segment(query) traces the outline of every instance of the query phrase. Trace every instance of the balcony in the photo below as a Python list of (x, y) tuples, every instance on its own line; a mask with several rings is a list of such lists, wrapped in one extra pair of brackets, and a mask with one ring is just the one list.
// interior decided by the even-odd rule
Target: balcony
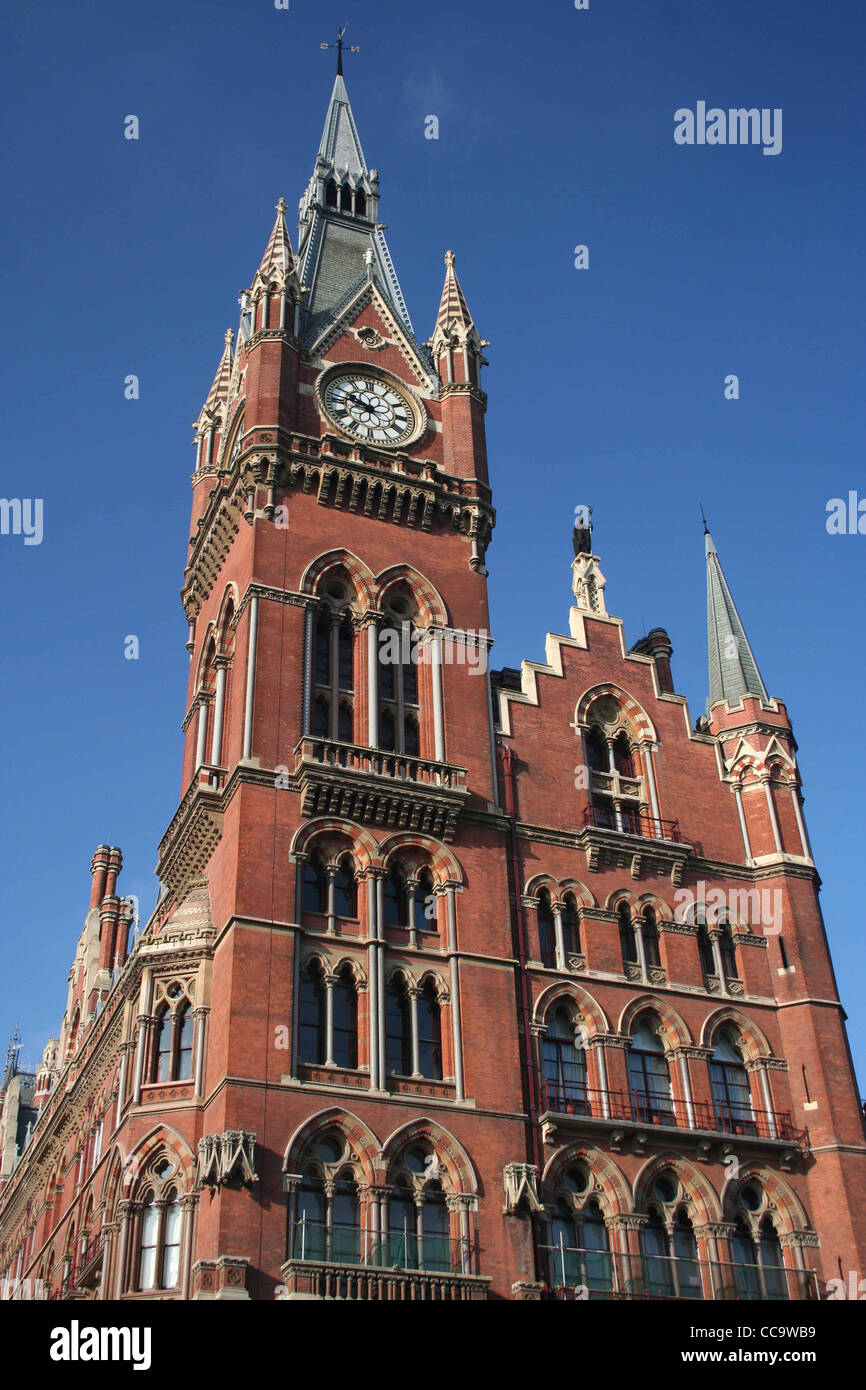
[(469, 1241), (442, 1236), (391, 1235), (375, 1240), (355, 1229), (335, 1228), (301, 1220), (295, 1227), (291, 1256), (281, 1268), (281, 1277), (290, 1298), (341, 1299), (356, 1301), (469, 1301), (487, 1298), (488, 1278), (472, 1273), (474, 1255)]
[(609, 1250), (568, 1247), (562, 1241), (557, 1245), (541, 1246), (547, 1265), (548, 1298), (565, 1301), (658, 1299), (675, 1300), (799, 1301), (818, 1300), (820, 1296), (816, 1272), (768, 1264), (745, 1264), (649, 1254), (633, 1255)]
[(104, 1233), (100, 1231), (98, 1235), (94, 1236), (75, 1262), (67, 1268), (59, 1284), (51, 1292), (49, 1296), (50, 1300), (65, 1300), (86, 1299), (94, 1297), (101, 1278), (105, 1241)]
[(647, 810), (626, 806), (620, 807), (619, 824), (612, 806), (590, 804), (584, 810), (584, 825), (577, 836), (586, 856), (588, 870), (597, 872), (604, 868), (627, 869), (636, 880), (644, 873), (669, 875), (673, 886), (678, 887), (682, 881), (684, 866), (693, 852), (693, 846), (685, 841), (679, 829), (678, 822), (655, 817)]
[(543, 1117), (556, 1125), (578, 1120), (594, 1126), (626, 1124), (633, 1127), (686, 1131), (693, 1134), (724, 1136), (736, 1136), (738, 1140), (797, 1149), (804, 1154), (809, 1152), (808, 1131), (795, 1129), (790, 1113), (729, 1106), (714, 1106), (706, 1102), (685, 1102), (662, 1095), (593, 1089), (572, 1083), (563, 1085), (545, 1082), (543, 1086)]
[(447, 842), (454, 838), (459, 814), (469, 794), (465, 784), (466, 769), (441, 762), (306, 735), (295, 748), (295, 771), (302, 797), (302, 814), (306, 817), (327, 815), (348, 817), (353, 820), (424, 832)]

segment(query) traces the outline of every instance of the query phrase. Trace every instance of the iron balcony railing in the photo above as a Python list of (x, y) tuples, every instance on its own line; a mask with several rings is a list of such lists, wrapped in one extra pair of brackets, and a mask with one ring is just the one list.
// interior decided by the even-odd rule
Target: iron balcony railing
[(302, 1219), (295, 1224), (289, 1260), (430, 1273), (471, 1274), (472, 1255), (469, 1240), (434, 1234), (419, 1235), (413, 1232), (391, 1233), (379, 1238), (356, 1227), (329, 1226)]
[(636, 1090), (631, 1092), (593, 1089), (576, 1082), (555, 1083), (543, 1082), (544, 1109), (561, 1114), (630, 1122), (643, 1125), (661, 1125), (684, 1130), (714, 1132), (796, 1144), (805, 1149), (808, 1143), (808, 1132), (795, 1129), (790, 1113), (695, 1101), (687, 1103), (662, 1093), (654, 1094)]
[(542, 1246), (547, 1265), (547, 1280), (551, 1297), (564, 1300), (605, 1299), (681, 1299), (704, 1300), (783, 1301), (817, 1300), (820, 1296), (815, 1270), (792, 1269), (766, 1262), (759, 1264), (740, 1264), (723, 1261), (645, 1253), (635, 1255), (609, 1250), (566, 1246), (561, 1238), (559, 1244)]
[(661, 840), (676, 843), (685, 843), (679, 829), (678, 821), (656, 818), (648, 811), (621, 807), (619, 825), (612, 807), (590, 805), (585, 808), (584, 817), (586, 826), (633, 835), (654, 840)]

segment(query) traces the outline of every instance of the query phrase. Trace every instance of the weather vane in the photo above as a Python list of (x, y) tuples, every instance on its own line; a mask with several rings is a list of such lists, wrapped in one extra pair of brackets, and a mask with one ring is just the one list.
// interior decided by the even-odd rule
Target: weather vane
[[(320, 43), (320, 49), (325, 50), (336, 47), (337, 51), (337, 75), (342, 77), (343, 71), (342, 63), (344, 44), (343, 40), (346, 30), (346, 26), (343, 26), (338, 32), (336, 44)], [(360, 50), (359, 46), (346, 46), (348, 53), (358, 53)]]

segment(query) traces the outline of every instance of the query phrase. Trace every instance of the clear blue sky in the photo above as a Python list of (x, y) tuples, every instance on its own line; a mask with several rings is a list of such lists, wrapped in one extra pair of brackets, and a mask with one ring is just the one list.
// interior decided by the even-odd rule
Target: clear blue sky
[[(865, 22), (857, 0), (824, 7), (802, 0), (591, 0), (587, 13), (565, 0), (408, 4), (403, 0), (293, 0), (287, 12), (264, 0), (63, 4), (50, 0), (5, 14), (3, 303), (4, 496), (44, 498), (44, 543), (2, 536), (4, 760), (0, 1042), (20, 1017), (28, 1061), (61, 1020), (67, 972), (88, 899), (90, 854), (101, 840), (123, 847), (122, 890), (153, 907), (155, 848), (177, 804), (187, 661), (180, 589), (188, 528), (191, 431), (229, 326), (236, 327), (238, 290), (251, 281), (282, 194), (293, 211), (310, 175), (332, 80), (333, 56), (318, 49), (344, 21), (362, 53), (346, 58), (347, 80), (368, 163), (379, 167), (390, 245), (419, 337), (430, 334), (449, 246), (488, 352), (489, 442), (498, 524), (489, 558), (496, 664), (543, 657), (544, 632), (567, 627), (572, 509), (591, 502), (611, 610), (625, 618), (629, 642), (657, 623), (672, 634), (676, 683), (698, 717), (706, 695), (704, 556), (697, 504), (702, 501), (765, 680), (793, 717), (827, 924), (861, 1075), (866, 1083), (861, 861), (864, 840), (863, 583), (866, 537), (826, 535), (826, 501), (866, 486), (863, 465), (863, 128), (852, 94), (861, 89)], [(697, 104), (783, 108), (783, 152), (674, 145), (674, 110)], [(123, 116), (140, 116), (141, 140), (123, 140)], [(141, 377), (141, 400), (124, 401), (125, 374)], [(575, 244), (590, 246), (590, 270), (573, 269)], [(140, 661), (123, 660), (125, 635), (140, 637)], [(726, 374), (740, 376), (740, 401), (723, 399)], [(440, 117), (440, 140), (424, 140), (426, 115)]]

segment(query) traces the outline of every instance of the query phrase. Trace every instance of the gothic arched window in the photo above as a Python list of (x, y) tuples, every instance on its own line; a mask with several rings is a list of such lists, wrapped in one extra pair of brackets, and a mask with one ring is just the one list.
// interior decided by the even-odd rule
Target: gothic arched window
[(659, 967), (661, 963), (659, 944), (659, 932), (655, 911), (650, 907), (646, 907), (642, 913), (641, 924), (641, 932), (645, 963), (647, 967)]
[(723, 970), (726, 981), (737, 980), (738, 976), (737, 970), (736, 951), (732, 928), (730, 923), (725, 920), (720, 923), (720, 933), (719, 944)]
[(325, 190), (325, 201), (327, 207), (336, 208), (338, 203), (338, 192), (335, 180), (331, 178), (327, 180)]
[(410, 920), (408, 893), (405, 872), (399, 864), (393, 864), (386, 878), (384, 888), (384, 927), (407, 928)]
[(670, 1124), (675, 1123), (670, 1076), (663, 1044), (658, 1034), (658, 1022), (647, 1015), (643, 1015), (634, 1030), (628, 1052), (628, 1072), (633, 1111), (636, 1118), (643, 1122)]
[(634, 762), (628, 737), (623, 729), (617, 735), (613, 743), (613, 756), (615, 769), (622, 777), (633, 779), (635, 775)]
[(418, 1017), (418, 1070), (421, 1076), (440, 1081), (443, 1075), (442, 1062), (441, 1015), (440, 1006), (435, 987), (432, 980), (427, 979), (417, 1001)]
[(190, 1004), (186, 1001), (175, 1014), (175, 1035), (176, 1041), (174, 1074), (172, 1079), (180, 1081), (189, 1080), (192, 1076), (194, 1021)]
[(411, 890), (411, 924), (417, 932), (437, 931), (437, 924), (432, 874), (425, 868), (420, 871)]
[(326, 1060), (326, 1026), (325, 988), (319, 961), (312, 960), (301, 974), (300, 989), (299, 1053), (301, 1061), (321, 1066)]
[(593, 725), (586, 736), (587, 759), (590, 770), (599, 773), (608, 773), (610, 769), (610, 761), (607, 740), (598, 726)]
[(722, 1029), (716, 1035), (714, 1048), (710, 1061), (710, 1077), (714, 1109), (718, 1128), (724, 1132), (756, 1135), (757, 1131), (751, 1100), (751, 1087), (742, 1054), (728, 1029)]
[(594, 1198), (580, 1208), (575, 1205), (574, 1187), (582, 1182), (582, 1193), (586, 1190), (588, 1179), (577, 1169), (573, 1182), (566, 1181), (567, 1190), (557, 1201), (551, 1226), (552, 1243), (549, 1252), (549, 1281), (553, 1287), (585, 1287), (592, 1293), (610, 1293), (613, 1288), (613, 1271), (608, 1233), (599, 1204)]
[(357, 918), (357, 883), (352, 861), (348, 856), (344, 856), (338, 867), (334, 882), (334, 914), (339, 917), (353, 919)]
[(630, 908), (626, 902), (621, 902), (617, 910), (621, 956), (624, 967), (638, 963), (639, 958), (635, 928)]
[(339, 973), (333, 992), (332, 1020), (333, 1038), (331, 1055), (336, 1066), (346, 1069), (356, 1069), (358, 1064), (358, 1032), (357, 999), (355, 981), (350, 967), (346, 964)]
[(379, 631), (379, 730), (380, 748), (413, 756), (420, 755), (420, 738), (418, 672), (417, 665), (419, 649), (417, 633), (414, 624), (416, 606), (413, 594), (398, 587), (389, 600), (386, 614)]
[(547, 889), (541, 889), (538, 895), (538, 922), (540, 959), (544, 965), (553, 968), (556, 964), (555, 935), (554, 918), (550, 895)]
[(561, 1006), (554, 1013), (548, 1024), (542, 1046), (542, 1064), (546, 1106), (561, 1113), (590, 1113), (587, 1089), (587, 1070), (586, 1055), (581, 1038), (576, 1033), (575, 1026), (567, 1008)]
[(344, 742), (354, 742), (354, 663), (355, 631), (350, 614), (342, 605), (347, 601), (347, 586), (335, 581), (329, 587), (328, 593), (331, 600), (317, 611), (314, 622), (312, 670), (312, 731), (316, 737), (326, 737)]
[(172, 1048), (172, 1020), (169, 1008), (165, 1003), (156, 1014), (157, 1019), (156, 1032), (154, 1043), (154, 1067), (151, 1080), (158, 1082), (168, 1081), (170, 1077)]
[(580, 922), (576, 899), (572, 893), (567, 893), (564, 900), (563, 917), (563, 929), (565, 950), (567, 955), (574, 954), (581, 954)]
[(314, 852), (304, 865), (303, 876), (302, 911), (305, 913), (322, 914), (327, 911), (327, 880), (323, 862), (320, 856)]
[(714, 976), (716, 968), (709, 934), (705, 922), (699, 921), (697, 928), (697, 941), (701, 970), (704, 976)]
[(366, 217), (367, 208), (366, 207), (366, 197), (363, 189), (357, 189), (355, 195), (355, 215), (361, 217)]
[(412, 1075), (412, 1041), (410, 1003), (405, 980), (399, 975), (392, 979), (386, 995), (386, 1059), (388, 1072), (404, 1076)]

